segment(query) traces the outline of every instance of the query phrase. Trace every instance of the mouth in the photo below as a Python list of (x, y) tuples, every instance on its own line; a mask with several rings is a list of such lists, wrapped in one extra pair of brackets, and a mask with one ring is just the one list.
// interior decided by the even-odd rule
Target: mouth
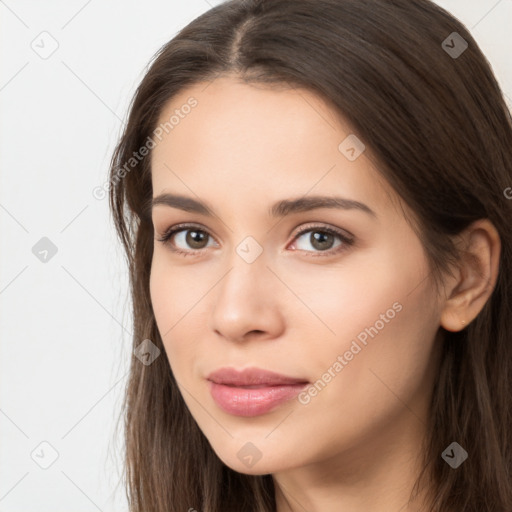
[(239, 372), (233, 368), (223, 368), (210, 374), (207, 378), (210, 392), (213, 399), (222, 410), (233, 415), (247, 417), (264, 414), (273, 410), (280, 405), (298, 395), (309, 383), (306, 379), (290, 377), (258, 368), (250, 368)]

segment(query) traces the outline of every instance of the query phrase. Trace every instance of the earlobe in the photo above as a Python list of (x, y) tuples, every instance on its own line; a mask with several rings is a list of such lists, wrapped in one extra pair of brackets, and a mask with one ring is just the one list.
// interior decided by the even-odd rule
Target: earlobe
[(501, 244), (499, 235), (493, 224), (487, 219), (480, 219), (469, 226), (461, 235), (463, 245), (460, 258), (459, 277), (452, 289), (447, 295), (440, 317), (440, 326), (449, 331), (456, 332), (465, 328), (481, 311), (491, 295), (496, 283), (498, 275)]
[(463, 297), (458, 296), (448, 300), (441, 314), (440, 325), (448, 331), (457, 332), (465, 328), (472, 319), (468, 321), (463, 319), (466, 318), (467, 304), (463, 304), (466, 302)]

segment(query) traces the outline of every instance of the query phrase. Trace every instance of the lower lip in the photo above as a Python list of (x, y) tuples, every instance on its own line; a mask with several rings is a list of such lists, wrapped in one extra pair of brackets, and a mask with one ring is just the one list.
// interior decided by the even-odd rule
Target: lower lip
[(289, 385), (279, 385), (257, 388), (248, 388), (236, 387), (219, 384), (209, 381), (210, 390), (212, 397), (219, 407), (229, 414), (247, 417), (259, 415), (266, 413), (283, 403), (296, 397), (309, 383), (304, 383)]

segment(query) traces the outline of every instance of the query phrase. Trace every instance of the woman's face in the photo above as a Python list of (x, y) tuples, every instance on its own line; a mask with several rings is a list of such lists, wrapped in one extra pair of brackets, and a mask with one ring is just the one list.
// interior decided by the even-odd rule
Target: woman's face
[[(301, 89), (279, 90), (243, 84), (227, 76), (208, 84), (196, 84), (172, 99), (163, 112), (159, 122), (168, 123), (152, 151), (153, 198), (161, 197), (152, 212), (155, 234), (150, 286), (153, 309), (169, 362), (188, 408), (219, 458), (234, 470), (250, 474), (268, 474), (345, 457), (370, 461), (385, 454), (390, 457), (401, 442), (416, 446), (422, 436), (437, 364), (440, 305), (431, 287), (425, 251), (403, 214), (394, 191), (381, 179), (350, 130), (318, 96)], [(236, 384), (227, 373), (214, 384), (207, 377), (221, 368), (266, 370), (292, 378), (286, 382), (264, 375)], [(165, 243), (158, 241), (170, 227), (187, 223)], [(181, 209), (171, 195), (184, 197)], [(319, 208), (319, 198), (331, 201)]]

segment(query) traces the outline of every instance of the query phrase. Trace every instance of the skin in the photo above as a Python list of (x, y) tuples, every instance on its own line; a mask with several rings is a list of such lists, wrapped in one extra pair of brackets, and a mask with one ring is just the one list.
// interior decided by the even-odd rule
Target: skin
[[(438, 296), (432, 287), (425, 251), (404, 215), (394, 190), (382, 180), (365, 152), (350, 162), (337, 147), (353, 131), (322, 99), (305, 90), (246, 85), (233, 76), (224, 76), (212, 82), (193, 85), (173, 98), (161, 113), (163, 123), (193, 95), (199, 104), (155, 146), (151, 154), (153, 197), (170, 191), (207, 202), (217, 215), (213, 218), (159, 204), (152, 209), (155, 240), (150, 282), (151, 301), (169, 362), (188, 408), (219, 458), (236, 472), (274, 475), (278, 511), (420, 511), (424, 494), (406, 506), (418, 472), (420, 448), (428, 417), (428, 406), (439, 360), (440, 328), (459, 331), (474, 319), (489, 297), (496, 280), (500, 246), (498, 233), (487, 220), (478, 221), (459, 238), (477, 260), (466, 259), (446, 278), (444, 292)], [(213, 370), (230, 365), (239, 369), (256, 366), (315, 383), (349, 349), (356, 336), (379, 320), (396, 302), (403, 306), (363, 348), (306, 405), (294, 399), (263, 415), (246, 418), (227, 414), (212, 400), (205, 377)], [(360, 210), (320, 209), (271, 218), (267, 211), (275, 201), (313, 195), (338, 195), (367, 204), (376, 214), (376, 218)], [(159, 239), (169, 227), (184, 222), (194, 223), (209, 235), (197, 246), (187, 245), (185, 230), (174, 236), (174, 246), (196, 256), (175, 254)], [(335, 236), (323, 251), (311, 241), (311, 235), (324, 227), (334, 227), (353, 236), (354, 243), (333, 254), (344, 243)], [(250, 264), (235, 249), (248, 235), (256, 239), (263, 252)], [(251, 468), (236, 454), (250, 441), (262, 456)], [(312, 231), (296, 236), (299, 230), (311, 225)], [(196, 247), (206, 247), (198, 256)]]

